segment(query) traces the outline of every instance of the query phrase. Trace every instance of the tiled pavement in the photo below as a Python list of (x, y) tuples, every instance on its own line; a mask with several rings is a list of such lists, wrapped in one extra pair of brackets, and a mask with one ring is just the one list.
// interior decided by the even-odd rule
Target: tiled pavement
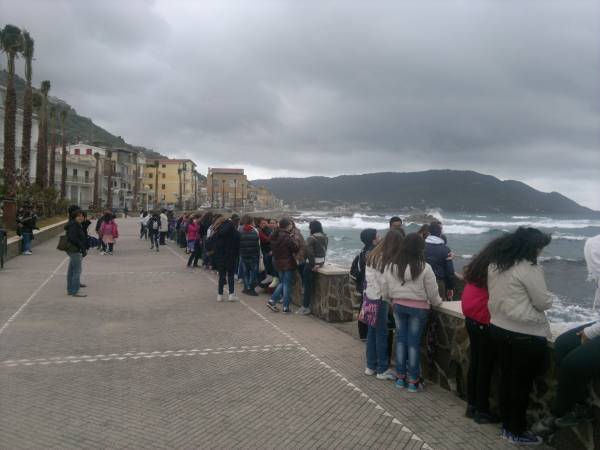
[(467, 449), (512, 448), (499, 438), (497, 426), (479, 426), (462, 417), (466, 405), (452, 394), (432, 385), (419, 395), (396, 391), (391, 383), (364, 376), (364, 344), (315, 318), (273, 313), (264, 306), (265, 297), (243, 298), (241, 303), (215, 303), (215, 277), (200, 270), (187, 270), (182, 252), (171, 243), (158, 253), (150, 252), (146, 243), (136, 239), (137, 220), (120, 220), (121, 235), (114, 256), (100, 256), (93, 250), (84, 261), (84, 280), (89, 296), (81, 300), (65, 296), (65, 255), (56, 250), (54, 240), (34, 248), (34, 256), (14, 258), (0, 274), (0, 448), (186, 448), (346, 448)]

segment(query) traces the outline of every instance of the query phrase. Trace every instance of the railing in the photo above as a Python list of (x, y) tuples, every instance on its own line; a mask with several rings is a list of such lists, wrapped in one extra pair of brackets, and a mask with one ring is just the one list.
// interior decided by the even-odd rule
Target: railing
[(68, 175), (66, 181), (71, 183), (88, 184), (93, 184), (94, 182), (94, 178), (92, 177), (78, 176)]

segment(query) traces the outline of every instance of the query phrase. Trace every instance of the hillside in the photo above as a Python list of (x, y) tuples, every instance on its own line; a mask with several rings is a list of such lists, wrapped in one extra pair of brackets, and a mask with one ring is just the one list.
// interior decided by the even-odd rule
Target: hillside
[[(54, 96), (49, 96), (50, 103), (56, 107), (58, 111), (67, 110), (68, 114), (65, 123), (65, 133), (70, 144), (82, 140), (99, 146), (129, 148), (141, 152), (151, 159), (156, 158), (163, 159), (167, 157), (144, 147), (134, 146), (129, 144), (120, 136), (116, 136), (96, 124), (89, 118), (79, 115), (74, 108), (62, 100)], [(16, 80), (17, 104), (20, 109), (23, 105), (23, 95), (25, 87), (25, 80), (16, 75), (15, 80)], [(0, 70), (0, 85), (5, 86), (7, 73), (6, 70)]]
[(332, 178), (324, 177), (294, 178), (277, 178), (266, 180), (253, 180), (253, 184), (265, 187), (287, 203), (299, 209), (342, 206), (380, 210), (403, 210), (435, 208), (453, 212), (474, 212), (540, 214), (546, 213), (565, 214), (598, 214), (593, 211), (556, 192), (547, 193), (541, 192), (521, 182), (512, 180), (502, 181), (495, 177), (471, 171), (439, 170), (420, 172), (398, 173), (391, 172), (356, 175), (345, 175)]

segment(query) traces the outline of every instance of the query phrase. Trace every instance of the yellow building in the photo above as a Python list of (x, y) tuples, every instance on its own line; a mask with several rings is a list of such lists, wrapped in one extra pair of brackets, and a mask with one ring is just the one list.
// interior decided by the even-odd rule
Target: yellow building
[(207, 179), (207, 193), (208, 201), (213, 208), (230, 208), (234, 209), (246, 207), (248, 196), (248, 181), (243, 169), (213, 168), (209, 168)]
[(144, 183), (148, 190), (154, 192), (154, 198), (159, 199), (152, 205), (155, 207), (173, 207), (181, 209), (189, 209), (197, 207), (198, 186), (198, 176), (195, 163), (188, 159), (170, 159), (168, 160), (157, 160), (149, 161), (145, 172)]

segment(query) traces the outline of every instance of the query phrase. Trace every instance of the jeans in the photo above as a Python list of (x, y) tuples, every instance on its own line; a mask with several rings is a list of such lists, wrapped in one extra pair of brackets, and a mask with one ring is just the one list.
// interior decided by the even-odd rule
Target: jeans
[(148, 236), (148, 231), (147, 226), (146, 226), (143, 224), (141, 224), (140, 233), (140, 239), (144, 238), (145, 239), (147, 240)]
[(279, 279), (279, 283), (272, 295), (271, 298), (273, 301), (278, 302), (283, 298), (283, 304), (284, 308), (289, 308), (291, 301), (291, 293), (293, 278), (295, 274), (295, 270), (288, 271), (282, 271), (278, 273)]
[(31, 248), (32, 244), (33, 234), (29, 232), (23, 232), (22, 235), (22, 240), (23, 252), (31, 252)]
[(218, 294), (223, 296), (224, 291), (224, 287), (226, 283), (226, 278), (230, 295), (234, 294), (235, 281), (234, 278), (234, 268), (228, 268), (226, 269), (219, 269), (218, 273), (219, 277), (218, 284)]
[(166, 244), (165, 240), (167, 233), (166, 231), (160, 231), (159, 234), (159, 241), (160, 245), (164, 245)]
[(490, 330), (492, 338), (499, 347), (501, 377), (500, 386), (500, 409), (503, 428), (512, 433), (519, 435), (523, 434), (527, 429), (526, 411), (535, 376), (540, 373), (547, 360), (547, 340), (542, 337), (513, 332), (491, 325)]
[(388, 320), (389, 304), (383, 301), (378, 313), (376, 327), (368, 326), (366, 352), (367, 368), (374, 370), (380, 374), (385, 372), (389, 368), (388, 359)]
[(157, 231), (150, 230), (149, 233), (150, 240), (151, 242), (151, 248), (157, 247), (155, 248), (158, 249), (159, 247), (159, 232)]
[(415, 382), (419, 380), (421, 375), (420, 368), (420, 346), (421, 340), (429, 314), (429, 309), (424, 309), (408, 307), (403, 305), (394, 304), (393, 308), (396, 325), (396, 370), (399, 378), (405, 378), (407, 374), (407, 360), (408, 362), (408, 375), (409, 381)]
[(242, 260), (240, 265), (242, 270), (244, 286), (245, 290), (250, 290), (255, 288), (257, 283), (258, 267), (258, 260)]
[(600, 375), (600, 336), (593, 339), (581, 345), (581, 338), (575, 334), (591, 324), (586, 324), (563, 333), (556, 339), (554, 347), (556, 365), (558, 369), (558, 383), (556, 397), (552, 409), (553, 415), (560, 417), (571, 411), (576, 403), (584, 403), (588, 395), (589, 384), (592, 379)]
[(74, 295), (79, 291), (80, 287), (80, 279), (82, 268), (82, 254), (78, 252), (73, 253), (68, 253), (69, 258), (69, 262), (67, 274), (67, 291), (69, 295)]
[(466, 317), (465, 323), (470, 343), (470, 363), (468, 372), (467, 389), (467, 400), (468, 404), (474, 407), (480, 413), (490, 414), (489, 405), (490, 384), (492, 376), (494, 364), (497, 358), (497, 350), (495, 342), (491, 339), (489, 325), (485, 325)]
[(303, 299), (303, 308), (310, 308), (314, 287), (314, 281), (315, 273), (312, 269), (309, 264), (305, 264), (304, 268), (303, 279), (302, 277), (304, 290)]
[(196, 267), (198, 266), (198, 261), (200, 258), (202, 251), (202, 246), (201, 244), (197, 239), (194, 243), (193, 250), (190, 254), (187, 265), (189, 267), (193, 266)]

